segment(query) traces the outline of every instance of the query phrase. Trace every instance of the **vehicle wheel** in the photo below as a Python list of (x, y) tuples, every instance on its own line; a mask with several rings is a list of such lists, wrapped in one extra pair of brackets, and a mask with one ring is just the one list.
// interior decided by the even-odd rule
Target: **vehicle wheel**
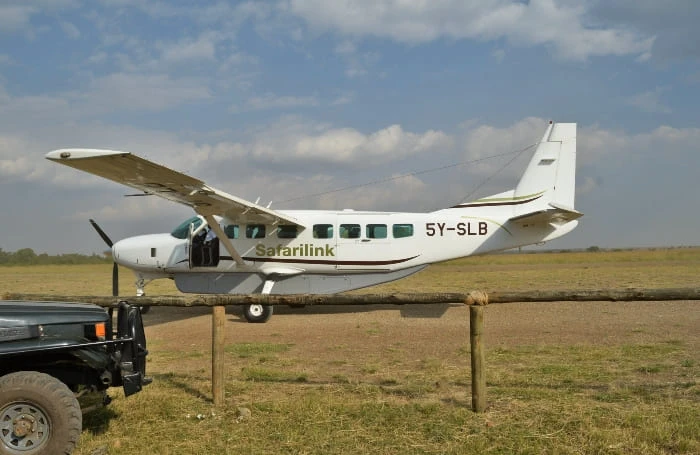
[(273, 306), (269, 305), (254, 304), (244, 306), (244, 316), (247, 321), (251, 323), (264, 323), (269, 320), (273, 313)]
[(77, 444), (82, 428), (82, 416), (80, 407), (74, 394), (64, 383), (47, 374), (31, 371), (10, 373), (0, 378), (0, 455), (21, 455), (70, 454)]

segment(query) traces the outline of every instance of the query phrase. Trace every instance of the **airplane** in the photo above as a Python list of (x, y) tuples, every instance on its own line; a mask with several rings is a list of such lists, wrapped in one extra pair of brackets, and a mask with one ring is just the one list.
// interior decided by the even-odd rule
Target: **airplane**
[[(60, 149), (47, 153), (46, 159), (120, 183), (140, 191), (189, 206), (196, 212), (168, 233), (142, 235), (123, 239), (112, 245), (114, 263), (131, 269), (136, 275), (137, 295), (143, 295), (145, 285), (153, 279), (171, 278), (181, 292), (205, 294), (330, 294), (362, 288), (407, 277), (436, 262), (506, 250), (549, 241), (572, 231), (583, 214), (575, 209), (576, 123), (550, 123), (515, 189), (428, 213), (412, 213), (342, 210), (274, 210), (218, 190), (195, 178), (127, 152), (95, 149)], [(267, 322), (273, 312), (273, 306), (249, 305), (243, 308), (245, 320), (255, 323)]]

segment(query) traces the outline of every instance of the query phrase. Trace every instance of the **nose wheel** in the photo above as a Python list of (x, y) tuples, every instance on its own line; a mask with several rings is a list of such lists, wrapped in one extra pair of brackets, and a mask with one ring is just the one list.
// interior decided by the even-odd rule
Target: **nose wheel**
[[(148, 280), (144, 279), (141, 275), (137, 275), (137, 278), (135, 282), (136, 288), (136, 296), (141, 297), (146, 295), (144, 287), (153, 280)], [(149, 306), (141, 306), (140, 309), (142, 314), (145, 314), (149, 312), (151, 307)]]

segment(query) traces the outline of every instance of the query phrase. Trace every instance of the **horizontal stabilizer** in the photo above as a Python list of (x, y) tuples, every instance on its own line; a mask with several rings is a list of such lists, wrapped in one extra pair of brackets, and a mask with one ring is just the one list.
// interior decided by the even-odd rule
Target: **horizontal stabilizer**
[(562, 225), (579, 218), (584, 215), (581, 212), (550, 203), (550, 208), (521, 215), (512, 218), (508, 220), (524, 227), (528, 226), (548, 224)]

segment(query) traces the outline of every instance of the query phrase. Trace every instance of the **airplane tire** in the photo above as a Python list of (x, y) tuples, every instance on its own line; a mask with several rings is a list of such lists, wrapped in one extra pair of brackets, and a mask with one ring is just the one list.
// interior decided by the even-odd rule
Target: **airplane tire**
[(244, 316), (246, 320), (250, 323), (264, 323), (269, 320), (273, 313), (273, 306), (269, 305), (254, 304), (244, 306)]

